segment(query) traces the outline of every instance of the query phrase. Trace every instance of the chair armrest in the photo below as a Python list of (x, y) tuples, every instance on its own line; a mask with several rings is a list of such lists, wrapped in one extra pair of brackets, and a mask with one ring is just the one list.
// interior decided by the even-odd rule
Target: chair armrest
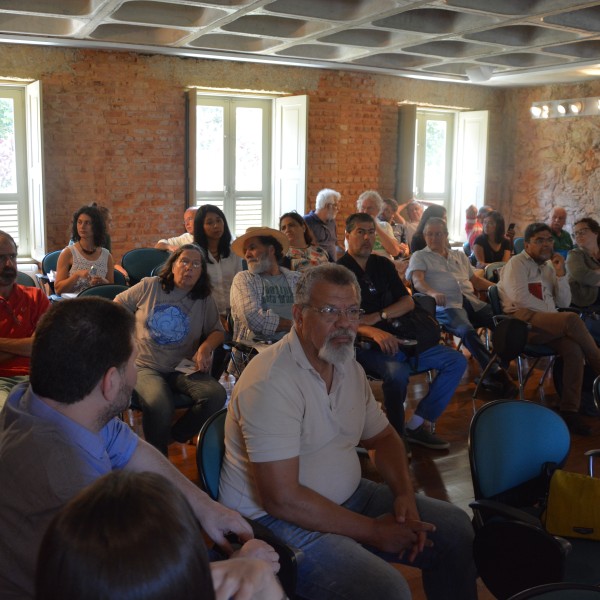
[(522, 510), (494, 500), (481, 499), (472, 502), (468, 505), (474, 510), (488, 518), (493, 516), (497, 516), (523, 522), (536, 527), (542, 528), (542, 524), (538, 518)]

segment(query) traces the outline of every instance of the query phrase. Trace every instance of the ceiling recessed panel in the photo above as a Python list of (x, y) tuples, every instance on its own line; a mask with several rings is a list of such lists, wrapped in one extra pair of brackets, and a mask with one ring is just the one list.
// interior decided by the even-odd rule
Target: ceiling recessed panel
[(169, 45), (174, 44), (189, 33), (184, 30), (179, 30), (167, 28), (151, 27), (110, 23), (98, 27), (90, 34), (90, 38), (96, 40), (100, 40), (130, 44)]
[(455, 11), (440, 9), (418, 9), (402, 12), (398, 14), (374, 21), (373, 25), (380, 27), (431, 34), (448, 34), (460, 30), (465, 30), (485, 26), (493, 25), (496, 21), (485, 16), (470, 14), (466, 14)]
[(353, 63), (356, 64), (388, 69), (408, 69), (416, 67), (420, 67), (424, 65), (431, 64), (431, 60), (426, 58), (404, 54), (385, 53), (375, 55), (354, 60)]
[(265, 15), (248, 15), (222, 26), (223, 30), (235, 32), (284, 38), (300, 38), (310, 34), (318, 32), (327, 27), (321, 24), (300, 19), (285, 18)]
[[(534, 67), (543, 67), (551, 65), (562, 64), (561, 60), (554, 57), (550, 57), (546, 55), (531, 53), (509, 53), (504, 55), (489, 56), (484, 59), (486, 63), (489, 63), (519, 68)], [(483, 60), (477, 62), (484, 62)]]
[(81, 28), (82, 23), (72, 19), (37, 16), (22, 15), (6, 13), (7, 14), (0, 14), (0, 32), (11, 33), (31, 34), (57, 36), (66, 36), (73, 35)]
[(171, 27), (184, 27), (188, 28), (205, 26), (218, 19), (228, 15), (225, 11), (214, 9), (184, 5), (176, 5), (164, 2), (140, 1), (135, 0), (121, 4), (120, 8), (111, 15), (111, 19), (121, 21), (150, 24)]
[(355, 46), (370, 47), (378, 48), (388, 46), (398, 39), (398, 37), (389, 32), (385, 31), (369, 29), (351, 29), (319, 38), (319, 41), (331, 43)]
[(501, 27), (464, 35), (463, 38), (484, 42), (516, 47), (538, 46), (539, 45), (570, 40), (577, 39), (577, 35), (566, 31), (557, 31), (553, 29), (529, 25), (516, 25), (514, 26)]
[(589, 3), (579, 0), (475, 0), (445, 0), (449, 6), (483, 11), (503, 15), (525, 16), (538, 14), (551, 11), (565, 9), (570, 9), (576, 6), (581, 6)]
[(396, 3), (391, 0), (276, 0), (264, 6), (266, 11), (292, 15), (301, 17), (314, 18), (336, 21), (351, 21), (365, 18), (371, 15), (377, 15), (387, 9), (396, 7)]
[(406, 51), (443, 57), (460, 58), (477, 56), (489, 52), (490, 48), (481, 45), (458, 41), (448, 40), (442, 40), (444, 41), (430, 42), (404, 48)]
[(588, 40), (569, 44), (558, 45), (544, 48), (543, 51), (551, 53), (565, 55), (587, 60), (600, 60), (600, 40)]
[(243, 35), (225, 34), (206, 34), (189, 43), (189, 46), (208, 49), (227, 50), (237, 52), (262, 52), (282, 43), (278, 40)]
[(301, 44), (275, 52), (278, 55), (320, 60), (347, 60), (358, 53), (356, 50), (352, 52), (342, 47), (331, 46), (320, 44)]
[(71, 16), (81, 16), (90, 14), (101, 4), (102, 0), (63, 0), (59, 3), (46, 0), (0, 0), (0, 10), (8, 10), (24, 12)]
[(596, 6), (590, 8), (553, 15), (548, 16), (544, 18), (544, 22), (557, 25), (584, 30), (585, 31), (600, 32), (600, 7)]

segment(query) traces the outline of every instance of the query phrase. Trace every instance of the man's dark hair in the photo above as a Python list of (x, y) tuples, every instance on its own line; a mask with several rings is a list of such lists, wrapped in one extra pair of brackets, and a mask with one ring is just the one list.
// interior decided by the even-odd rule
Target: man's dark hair
[(14, 239), (11, 235), (4, 231), (0, 230), (0, 239), (4, 238), (10, 241), (16, 250), (17, 250), (17, 245)]
[(190, 298), (193, 300), (205, 298), (210, 295), (212, 288), (209, 275), (207, 269), (206, 256), (201, 247), (195, 244), (186, 244), (176, 249), (170, 256), (158, 274), (162, 289), (169, 294), (175, 288), (173, 266), (185, 250), (192, 250), (196, 252), (200, 255), (202, 264), (200, 277), (189, 293)]
[(375, 221), (371, 216), (366, 213), (352, 213), (346, 220), (345, 229), (348, 234), (356, 228), (358, 223), (363, 223), (367, 222), (375, 226)]
[(73, 215), (71, 238), (74, 242), (78, 242), (80, 240), (80, 236), (77, 230), (77, 222), (79, 217), (83, 214), (85, 214), (91, 218), (95, 246), (101, 246), (105, 243), (106, 231), (106, 226), (105, 221), (99, 209), (93, 206), (83, 206), (76, 211)]
[(525, 230), (524, 235), (524, 242), (529, 242), (532, 237), (540, 232), (545, 231), (552, 234), (552, 230), (551, 230), (550, 226), (545, 223), (541, 222), (536, 222), (528, 225)]
[(279, 241), (275, 237), (271, 236), (257, 236), (261, 244), (265, 246), (271, 246), (274, 248), (275, 256), (275, 260), (279, 263), (283, 258), (283, 247)]
[(64, 300), (55, 304), (45, 313), (37, 327), (33, 344), (30, 365), (30, 382), (35, 394), (66, 404), (78, 402), (88, 395), (111, 367), (122, 369), (132, 355), (135, 320), (133, 314), (118, 304), (99, 297), (88, 297), (78, 299)]

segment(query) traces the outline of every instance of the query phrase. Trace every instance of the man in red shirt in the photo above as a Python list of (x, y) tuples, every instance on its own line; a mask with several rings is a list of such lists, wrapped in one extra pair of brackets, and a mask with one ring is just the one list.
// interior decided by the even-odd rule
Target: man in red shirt
[(17, 271), (17, 247), (13, 238), (7, 233), (0, 231), (0, 409), (4, 404), (7, 396), (14, 385), (26, 379), (29, 373), (29, 359), (35, 329), (40, 318), (50, 305), (47, 295), (38, 288), (22, 286), (16, 283)]

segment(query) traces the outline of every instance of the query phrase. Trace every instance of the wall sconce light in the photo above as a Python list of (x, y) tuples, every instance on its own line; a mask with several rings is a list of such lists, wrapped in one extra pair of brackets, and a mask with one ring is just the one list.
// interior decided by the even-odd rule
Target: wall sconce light
[(530, 108), (531, 116), (535, 119), (560, 118), (567, 117), (600, 115), (600, 97), (594, 97), (590, 98), (546, 101), (534, 102)]

